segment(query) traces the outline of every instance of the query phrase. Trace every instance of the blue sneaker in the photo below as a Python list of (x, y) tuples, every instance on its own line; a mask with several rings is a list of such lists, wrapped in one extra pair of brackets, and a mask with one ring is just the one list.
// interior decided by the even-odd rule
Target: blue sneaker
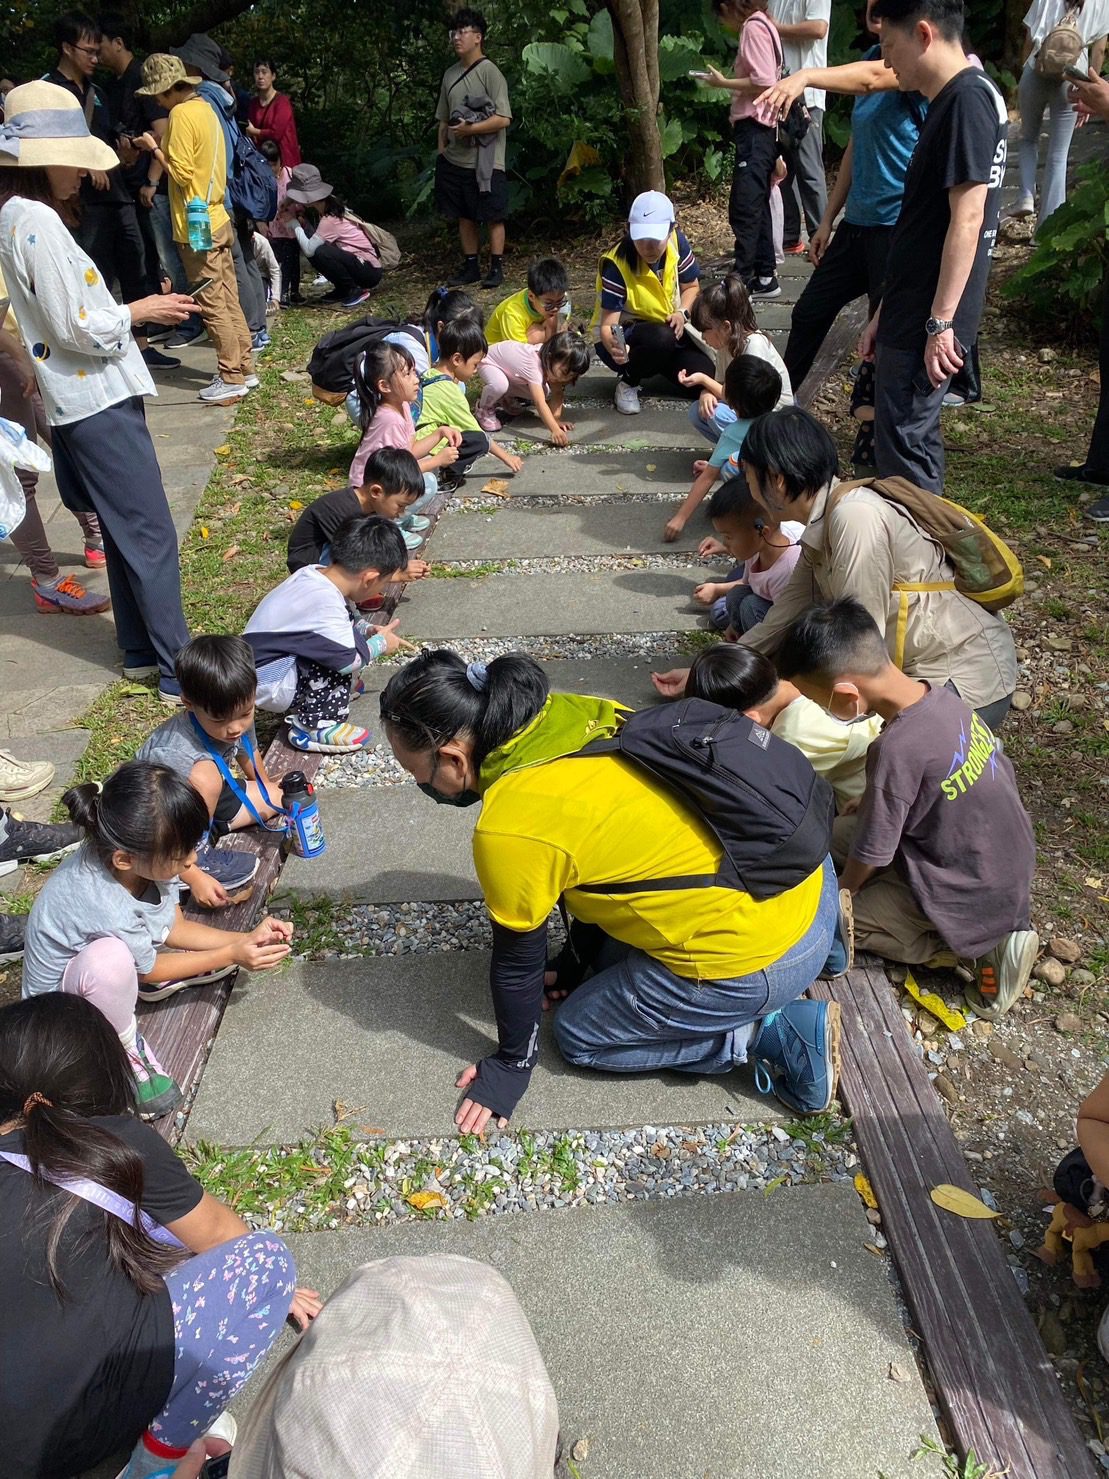
[(763, 1017), (751, 1044), (750, 1056), (756, 1063), (756, 1086), (761, 1093), (773, 1092), (788, 1108), (803, 1114), (817, 1114), (829, 1109), (835, 1097), (840, 1067), (840, 1008), (838, 1003), (800, 999)]
[(249, 896), (250, 886), (258, 871), (260, 860), (255, 855), (230, 849), (221, 849), (204, 840), (197, 848), (197, 866), (224, 887), (233, 903), (243, 902)]
[(413, 513), (407, 513), (398, 522), (401, 528), (416, 533), (423, 533), (430, 529), (432, 521), (428, 517)]

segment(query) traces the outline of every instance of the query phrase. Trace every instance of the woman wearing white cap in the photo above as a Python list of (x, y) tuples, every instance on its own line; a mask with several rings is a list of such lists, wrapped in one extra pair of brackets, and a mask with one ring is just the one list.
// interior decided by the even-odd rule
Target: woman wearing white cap
[(689, 241), (676, 225), (673, 204), (664, 193), (648, 190), (634, 199), (622, 242), (601, 256), (596, 285), (596, 304), (593, 321), (599, 359), (619, 374), (614, 398), (617, 410), (627, 415), (640, 412), (639, 387), (643, 379), (660, 375), (686, 394), (679, 372), (712, 374), (712, 360), (685, 332), (690, 306), (699, 293), (699, 268)]
[(93, 262), (75, 242), (58, 213), (89, 171), (110, 169), (119, 163), (113, 151), (89, 132), (83, 109), (71, 92), (49, 83), (33, 82), (10, 91), (0, 132), (0, 265), (30, 353), (52, 431), (54, 466), (61, 499), (70, 510), (96, 513), (101, 523), (118, 640), (130, 675), (159, 671), (162, 696), (177, 702), (174, 657), (189, 637), (181, 607), (177, 539), (145, 417), (143, 398), (157, 393), (132, 334), (132, 323), (179, 324), (189, 315), (193, 302), (180, 294), (153, 295), (130, 304), (118, 305)]

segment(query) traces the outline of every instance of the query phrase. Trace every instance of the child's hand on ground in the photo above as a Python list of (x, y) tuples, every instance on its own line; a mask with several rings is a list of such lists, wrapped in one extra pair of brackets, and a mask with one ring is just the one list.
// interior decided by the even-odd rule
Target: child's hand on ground
[(563, 448), (569, 445), (570, 441), (569, 431), (560, 424), (557, 430), (551, 433), (551, 443), (556, 447)]
[(430, 572), (430, 566), (428, 562), (421, 559), (413, 559), (409, 558), (406, 569), (398, 572), (394, 578), (400, 583), (406, 583), (426, 577)]
[[(385, 644), (385, 655), (390, 655), (403, 648), (413, 650), (411, 645), (399, 636), (397, 629), (399, 625), (399, 618), (394, 617), (388, 624), (380, 625), (374, 628), (372, 635), (383, 637)], [(410, 567), (412, 562), (408, 562)]]
[(685, 520), (679, 515), (675, 515), (665, 525), (662, 538), (664, 542), (669, 543), (675, 542), (681, 536), (685, 526)]
[(303, 1332), (319, 1313), (323, 1306), (323, 1300), (317, 1291), (304, 1287), (299, 1287), (295, 1290), (287, 1319)]
[(280, 919), (267, 915), (253, 931), (252, 936), (264, 943), (269, 942), (278, 943), (291, 941), (294, 933), (294, 927), (291, 921)]
[(561, 415), (557, 419), (558, 419), (561, 429), (569, 433), (573, 431), (576, 423), (562, 419)]
[(713, 582), (704, 582), (696, 587), (693, 592), (693, 600), (704, 606), (711, 606), (720, 594), (720, 586)]
[(189, 885), (193, 902), (203, 908), (212, 909), (225, 907), (229, 902), (229, 897), (225, 889), (216, 879), (202, 872), (197, 880)]
[(523, 466), (523, 459), (517, 455), (506, 452), (502, 452), (501, 459), (505, 466), (514, 474), (519, 472)]
[(663, 697), (667, 699), (677, 699), (683, 697), (688, 679), (689, 672), (688, 668), (683, 669), (679, 668), (662, 673), (651, 673), (651, 681), (656, 691)]
[(724, 545), (718, 540), (713, 537), (706, 537), (698, 547), (698, 556), (703, 559), (713, 558), (727, 553)]
[(264, 939), (259, 939), (259, 933), (269, 921), (255, 931), (241, 938), (235, 949), (235, 959), (237, 964), (254, 972), (260, 972), (276, 968), (290, 953), (290, 944), (276, 940), (267, 935)]

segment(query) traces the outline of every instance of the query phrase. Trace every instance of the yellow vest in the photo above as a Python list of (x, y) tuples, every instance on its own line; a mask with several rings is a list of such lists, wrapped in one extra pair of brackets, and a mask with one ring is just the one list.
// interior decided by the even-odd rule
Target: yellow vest
[(601, 315), (602, 269), (607, 261), (617, 266), (628, 292), (623, 317), (648, 322), (663, 323), (673, 314), (679, 303), (678, 270), (678, 250), (675, 234), (671, 233), (666, 249), (661, 278), (637, 256), (635, 268), (630, 267), (622, 254), (615, 248), (602, 255), (595, 284), (596, 304), (591, 326), (595, 334), (599, 327)]

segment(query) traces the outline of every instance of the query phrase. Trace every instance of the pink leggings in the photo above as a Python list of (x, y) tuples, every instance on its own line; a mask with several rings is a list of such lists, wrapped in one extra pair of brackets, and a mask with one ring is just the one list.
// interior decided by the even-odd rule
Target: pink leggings
[(130, 949), (120, 938), (111, 935), (94, 939), (69, 961), (63, 974), (61, 988), (63, 992), (79, 995), (90, 1001), (121, 1036), (128, 1032), (135, 1020), (138, 985), (136, 964)]
[(530, 386), (528, 382), (510, 377), (502, 367), (486, 357), (479, 366), (479, 373), (484, 385), (479, 400), (479, 408), (485, 411), (490, 411), (511, 392), (524, 399), (530, 399)]

